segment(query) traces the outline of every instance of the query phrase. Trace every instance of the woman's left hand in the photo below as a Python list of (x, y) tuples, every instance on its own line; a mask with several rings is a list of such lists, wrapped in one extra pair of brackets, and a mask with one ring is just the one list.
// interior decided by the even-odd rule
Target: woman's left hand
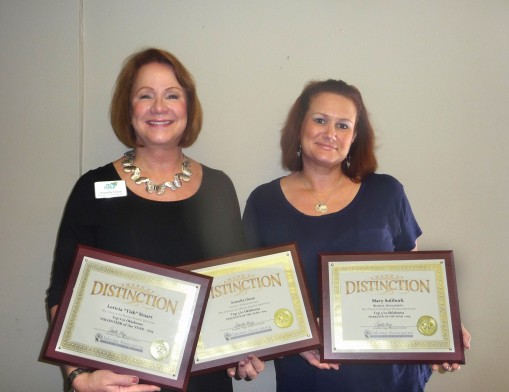
[(249, 354), (244, 360), (239, 361), (236, 367), (228, 368), (227, 371), (228, 376), (232, 378), (234, 377), (239, 380), (244, 379), (248, 381), (255, 379), (264, 369), (265, 363), (253, 354)]
[[(432, 370), (434, 371), (445, 372), (452, 372), (458, 370), (461, 368), (460, 364), (456, 363), (451, 364), (447, 363), (442, 363), (444, 364), (433, 364), (432, 366)], [(462, 325), (462, 335), (464, 347), (466, 350), (470, 349), (471, 345), (471, 335), (466, 328)]]

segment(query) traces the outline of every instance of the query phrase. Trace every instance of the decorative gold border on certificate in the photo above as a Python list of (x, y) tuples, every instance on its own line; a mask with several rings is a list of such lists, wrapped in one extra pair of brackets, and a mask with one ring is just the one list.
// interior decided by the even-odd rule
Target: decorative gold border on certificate
[(311, 331), (306, 314), (306, 312), (300, 296), (301, 289), (297, 277), (295, 276), (292, 253), (288, 251), (257, 257), (239, 262), (233, 262), (221, 265), (196, 269), (195, 272), (213, 277), (228, 275), (233, 275), (245, 272), (251, 269), (259, 269), (276, 266), (282, 267), (289, 287), (289, 291), (293, 307), (295, 311), (294, 319), (299, 327), (292, 331), (287, 331), (283, 329), (278, 333), (273, 334), (272, 336), (256, 337), (246, 341), (240, 341), (237, 343), (230, 343), (210, 348), (206, 348), (201, 337), (199, 338), (195, 356), (196, 363), (201, 363), (216, 359), (221, 356), (227, 356), (239, 352), (257, 351), (261, 346), (283, 344), (289, 341), (295, 341), (299, 339), (308, 339), (311, 335)]
[[(71, 269), (61, 299), (45, 340), (41, 360), (93, 370), (98, 369), (110, 370), (118, 374), (137, 374), (141, 382), (185, 391), (189, 380), (194, 352), (205, 311), (206, 302), (211, 288), (212, 278), (192, 272), (89, 246), (78, 244)], [(111, 346), (103, 350), (103, 345)]]
[[(339, 337), (337, 343), (342, 347), (336, 348), (332, 347), (332, 352), (340, 352), (370, 350), (383, 350), (406, 349), (429, 351), (433, 349), (454, 351), (454, 342), (450, 335), (449, 313), (448, 308), (449, 298), (444, 259), (430, 259), (417, 262), (414, 260), (400, 260), (392, 263), (382, 262), (375, 263), (367, 262), (360, 264), (352, 265), (347, 261), (339, 262), (329, 261), (329, 269), (332, 270), (331, 277), (333, 288), (331, 298), (331, 323), (334, 319), (332, 330), (332, 341)], [(341, 298), (340, 276), (341, 272), (381, 272), (388, 273), (402, 271), (430, 271), (434, 273), (436, 286), (436, 293), (442, 339), (434, 341), (427, 340), (383, 339), (367, 341), (363, 340), (342, 340), (343, 334)]]
[[(177, 379), (185, 346), (183, 339), (175, 339), (172, 343), (171, 353), (165, 362), (150, 360), (132, 355), (120, 354), (110, 350), (100, 348), (74, 341), (72, 337), (85, 295), (85, 290), (91, 274), (94, 271), (119, 278), (145, 284), (163, 289), (180, 293), (184, 295), (186, 304), (182, 310), (181, 319), (191, 320), (199, 287), (192, 283), (139, 271), (127, 266), (121, 266), (111, 263), (84, 256), (81, 270), (75, 286), (76, 293), (73, 301), (70, 305), (70, 310), (67, 321), (62, 329), (59, 350), (63, 349), (73, 352), (121, 364), (145, 369), (164, 374), (171, 379)], [(177, 335), (186, 335), (188, 330), (182, 331), (183, 324), (179, 324)]]

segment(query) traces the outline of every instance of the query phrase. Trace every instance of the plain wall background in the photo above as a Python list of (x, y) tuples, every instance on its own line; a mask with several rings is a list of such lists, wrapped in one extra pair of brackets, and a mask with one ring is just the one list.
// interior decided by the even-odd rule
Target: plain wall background
[[(58, 367), (37, 361), (47, 328), (45, 304), (55, 238), (64, 205), (73, 184), (82, 172), (113, 160), (127, 150), (115, 140), (108, 121), (108, 107), (114, 81), (124, 57), (145, 46), (160, 46), (176, 54), (195, 76), (205, 113), (204, 127), (198, 142), (186, 153), (205, 164), (226, 171), (236, 185), (242, 209), (252, 188), (283, 174), (279, 164), (279, 130), (289, 108), (309, 79), (340, 78), (360, 88), (376, 129), (380, 172), (394, 174), (403, 184), (424, 233), (419, 244), (421, 250), (454, 249), (462, 319), (473, 335), (473, 349), (467, 353), (467, 363), (458, 374), (434, 375), (426, 390), (503, 391), (509, 389), (505, 369), (506, 326), (509, 322), (506, 287), (508, 273), (507, 250), (509, 223), (507, 168), (509, 107), (509, 5), (506, 0), (349, 1), (345, 0), (243, 0), (143, 0), (0, 0), (0, 166), (3, 170), (0, 211), (0, 242), (2, 269), (0, 276), (1, 390), (61, 391), (62, 381)], [(274, 386), (270, 369), (260, 381), (236, 383), (236, 390), (271, 391)]]

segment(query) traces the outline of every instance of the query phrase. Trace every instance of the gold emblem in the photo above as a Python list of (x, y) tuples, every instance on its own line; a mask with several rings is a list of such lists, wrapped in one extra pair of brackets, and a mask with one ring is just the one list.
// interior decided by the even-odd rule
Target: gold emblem
[(158, 339), (151, 344), (150, 349), (150, 353), (155, 360), (161, 361), (168, 357), (170, 353), (170, 346), (168, 342), (162, 339)]
[(417, 323), (417, 328), (419, 332), (423, 335), (427, 336), (431, 336), (435, 334), (437, 330), (437, 323), (436, 321), (433, 317), (429, 316), (424, 316), (420, 317)]
[(274, 320), (276, 325), (280, 328), (286, 328), (290, 327), (293, 323), (293, 316), (290, 310), (286, 309), (283, 308), (276, 311), (274, 315)]

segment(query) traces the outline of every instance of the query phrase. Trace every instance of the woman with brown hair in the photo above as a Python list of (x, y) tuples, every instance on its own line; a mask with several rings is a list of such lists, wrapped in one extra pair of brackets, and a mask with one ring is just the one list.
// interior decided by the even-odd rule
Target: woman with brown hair
[[(291, 173), (256, 188), (248, 198), (243, 218), (248, 244), (255, 248), (291, 242), (297, 242), (316, 314), (318, 314), (319, 299), (318, 254), (323, 253), (408, 251), (416, 249), (421, 230), (413, 214), (402, 185), (393, 177), (375, 173), (377, 162), (374, 151), (375, 137), (359, 89), (340, 80), (325, 80), (308, 84), (291, 108), (281, 134), (282, 165)], [(402, 392), (423, 391), (433, 368), (425, 364), (345, 365), (321, 363), (318, 351), (309, 351), (275, 360), (277, 392), (350, 391), (398, 391)], [(432, 365), (451, 371), (459, 369), (459, 364)], [(465, 348), (470, 346), (470, 335), (464, 330)]]
[[(202, 111), (192, 76), (176, 57), (163, 50), (151, 48), (135, 53), (126, 60), (118, 77), (110, 108), (111, 123), (116, 135), (130, 150), (122, 157), (109, 164), (88, 172), (79, 179), (71, 194), (65, 210), (58, 236), (51, 282), (47, 299), (51, 317), (55, 316), (77, 244), (87, 245), (145, 260), (175, 266), (219, 256), (245, 249), (239, 206), (233, 183), (225, 173), (208, 167), (185, 155), (182, 149), (192, 145), (198, 137), (202, 123)], [(64, 370), (68, 377), (68, 389), (80, 392), (93, 391), (129, 391), (146, 392), (159, 390), (159, 386), (139, 384), (138, 376), (120, 375), (103, 369), (91, 372), (66, 366)], [(232, 391), (232, 376), (253, 379), (263, 370), (264, 363), (250, 354), (234, 368), (190, 378), (188, 391)], [(94, 186), (104, 182), (114, 182), (117, 187), (116, 197), (105, 197)]]

